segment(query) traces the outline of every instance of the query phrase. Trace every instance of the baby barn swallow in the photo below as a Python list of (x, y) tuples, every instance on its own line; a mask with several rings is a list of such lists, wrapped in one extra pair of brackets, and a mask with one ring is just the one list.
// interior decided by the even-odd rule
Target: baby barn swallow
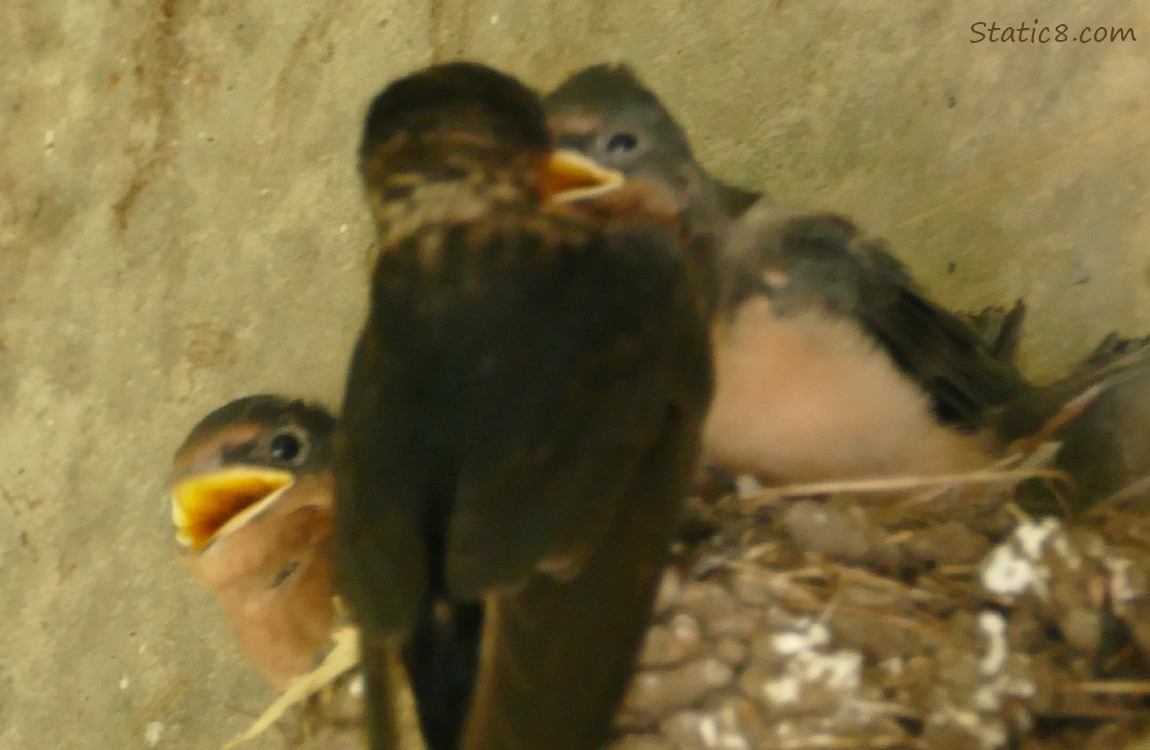
[(272, 395), (253, 395), (233, 401), (208, 414), (194, 427), (175, 454), (171, 475), (171, 506), (180, 559), (197, 581), (216, 595), (245, 656), (271, 686), (283, 690), (293, 678), (308, 672), (329, 638), (334, 624), (332, 537), (333, 488), (330, 467), (335, 419), (323, 407)]
[(989, 411), (1020, 396), (1030, 388), (1012, 363), (999, 358), (968, 323), (928, 299), (881, 242), (865, 237), (850, 220), (831, 214), (798, 214), (760, 203), (739, 219), (724, 245), (725, 287), (721, 294), (716, 350), (719, 385), (704, 434), (709, 458), (720, 465), (794, 482), (870, 476), (954, 473), (986, 466), (995, 456), (998, 447), (987, 433)]
[[(687, 208), (693, 221), (708, 223), (720, 233), (755, 204), (768, 201), (764, 193), (732, 185), (710, 175), (695, 159), (685, 132), (655, 95), (644, 86), (628, 66), (616, 64), (597, 64), (575, 73), (543, 99), (553, 134), (560, 146), (580, 151), (600, 164), (634, 177), (642, 177), (666, 187), (680, 207)], [(962, 319), (980, 335), (995, 358), (1012, 363), (1018, 346), (1026, 310), (1020, 300), (1010, 310), (991, 306), (975, 314), (959, 314)]]
[(598, 64), (575, 73), (546, 96), (544, 101), (551, 129), (558, 145), (580, 151), (601, 165), (623, 172), (629, 177), (644, 177), (667, 185), (691, 212), (693, 220), (715, 222), (738, 217), (763, 197), (761, 193), (728, 184), (709, 175), (694, 157), (685, 132), (654, 94), (641, 83), (629, 66), (614, 64)]
[[(244, 533), (221, 534), (210, 545), (211, 555), (197, 556), (182, 544), (183, 558), (200, 581), (219, 594), (246, 654), (258, 664), (265, 662), (261, 655), (279, 655), (260, 671), (277, 688), (308, 670), (318, 650), (316, 635), (299, 647), (286, 640), (288, 648), (267, 650), (264, 646), (284, 642), (273, 637), (295, 618), (311, 619), (305, 630), (314, 634), (334, 619), (329, 603), (332, 584), (330, 521), (302, 525), (298, 533), (279, 534), (286, 516), (264, 511), (242, 523)], [(1150, 339), (1130, 340), (1111, 336), (1066, 378), (1033, 390), (1006, 408), (1000, 428), (1011, 438), (1024, 436), (1050, 415), (1097, 383), (1106, 387), (1069, 422), (1052, 435), (1064, 443), (1055, 464), (1068, 472), (1089, 506), (1144, 478), (1150, 468), (1147, 436), (1150, 381)], [(235, 429), (232, 442), (243, 444), (253, 425), (265, 444), (287, 424), (303, 430), (303, 423), (330, 425), (333, 419), (323, 407), (280, 396), (255, 396), (235, 401), (205, 418), (185, 443), (185, 452), (218, 457), (228, 431)], [(318, 507), (332, 507), (330, 426), (308, 431), (308, 445), (315, 446), (320, 435), (328, 435), (313, 452), (306, 472), (314, 476), (309, 501)], [(447, 652), (450, 661), (434, 676), (442, 709), (459, 711), (455, 704), (468, 688), (478, 664)], [(243, 555), (246, 547), (268, 550), (268, 563), (236, 567), (227, 563)], [(287, 582), (281, 571), (291, 569), (298, 579), (310, 579), (311, 585), (269, 586), (268, 581)], [(453, 642), (449, 628), (469, 626), (466, 619), (461, 623), (446, 622), (437, 634), (447, 645)], [(268, 504), (294, 504), (290, 487)], [(262, 405), (258, 422), (248, 418), (253, 404)], [(291, 453), (291, 441), (280, 440), (279, 454)], [(295, 419), (291, 413), (301, 410), (314, 414), (307, 420)], [(260, 616), (235, 617), (246, 608)], [(219, 507), (231, 507), (226, 499)]]
[(618, 176), (554, 149), (539, 98), (519, 82), (482, 65), (455, 63), (432, 67), (394, 82), (372, 101), (360, 151), (360, 170), (380, 241), (367, 320), (351, 360), (336, 451), (335, 557), (340, 587), (361, 630), (369, 733), (373, 750), (397, 745), (386, 660), (459, 607), (485, 606), (479, 672), (459, 746), (466, 750), (591, 750), (603, 745), (627, 684), (693, 466), (711, 387), (709, 329), (699, 268), (676, 216), (595, 199)]
[(686, 135), (656, 97), (625, 65), (597, 65), (576, 73), (546, 97), (550, 126), (558, 143), (576, 149), (631, 178), (638, 177), (663, 184), (693, 220), (720, 227), (716, 234), (726, 237), (716, 250), (718, 312), (713, 336), (716, 378), (715, 394), (704, 430), (704, 459), (726, 470), (754, 473), (782, 483), (900, 474), (960, 471), (988, 463), (990, 448), (977, 436), (985, 409), (1016, 396), (1025, 385), (1009, 358), (1011, 338), (999, 333), (994, 352), (965, 321), (929, 300), (879, 242), (864, 237), (850, 221), (834, 215), (803, 215), (780, 210), (751, 191), (725, 186), (709, 177), (693, 156)]

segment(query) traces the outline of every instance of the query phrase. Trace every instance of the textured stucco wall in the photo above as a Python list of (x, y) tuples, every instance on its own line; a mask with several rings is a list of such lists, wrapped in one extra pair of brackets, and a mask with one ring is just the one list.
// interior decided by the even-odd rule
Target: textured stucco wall
[[(633, 62), (687, 124), (704, 161), (725, 177), (767, 189), (782, 200), (845, 211), (890, 240), (929, 288), (948, 304), (971, 308), (1024, 296), (1033, 308), (1023, 352), (1030, 372), (1049, 376), (1111, 328), (1150, 332), (1150, 111), (1150, 5), (1122, 0), (1023, 2), (956, 1), (640, 0), (457, 0), (301, 3), (169, 0), (162, 2), (6, 0), (0, 14), (0, 506), (0, 749), (147, 747), (146, 735), (165, 748), (214, 748), (260, 710), (270, 695), (239, 661), (211, 602), (173, 561), (162, 479), (170, 452), (194, 419), (226, 399), (265, 388), (335, 400), (362, 307), (367, 223), (352, 168), (362, 106), (384, 81), (417, 65), (461, 55), (497, 64), (545, 87), (585, 63), (614, 59)], [(972, 22), (1029, 22), (1133, 26), (1139, 41), (1116, 44), (970, 44)]]

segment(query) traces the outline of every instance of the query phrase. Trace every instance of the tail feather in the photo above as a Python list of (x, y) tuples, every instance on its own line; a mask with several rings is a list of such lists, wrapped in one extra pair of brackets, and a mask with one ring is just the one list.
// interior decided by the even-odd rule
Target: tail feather
[(1036, 387), (995, 411), (992, 422), (997, 439), (1006, 445), (1042, 432), (1044, 439), (1054, 439), (1063, 443), (1055, 464), (1074, 479), (1082, 502), (1089, 506), (1150, 471), (1150, 347), (1134, 345), (1124, 348), (1104, 342), (1103, 347), (1067, 377), (1043, 387)]
[(479, 680), (462, 750), (596, 750), (607, 742), (615, 714), (632, 676), (635, 660), (648, 620), (657, 584), (694, 464), (697, 428), (685, 419), (652, 448), (620, 498), (618, 519), (577, 578), (562, 582), (540, 573), (519, 591), (489, 598)]
[(371, 637), (361, 631), (360, 660), (365, 680), (364, 715), (372, 750), (401, 750), (404, 746), (398, 718), (399, 713), (397, 695), (395, 653), (391, 643)]
[(404, 661), (419, 714), (421, 727), (428, 750), (454, 750), (457, 746), (471, 700), (478, 666), (478, 658), (484, 619), (483, 606), (477, 603), (455, 604), (436, 602), (429, 605), (412, 637), (404, 649)]

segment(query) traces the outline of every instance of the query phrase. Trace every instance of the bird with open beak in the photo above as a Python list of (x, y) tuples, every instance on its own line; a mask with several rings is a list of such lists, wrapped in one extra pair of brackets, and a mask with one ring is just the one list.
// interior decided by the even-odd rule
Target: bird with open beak
[[(692, 468), (711, 388), (708, 306), (702, 265), (687, 225), (655, 195), (621, 184), (617, 174), (553, 147), (539, 98), (515, 79), (475, 63), (453, 63), (429, 68), (392, 83), (372, 102), (366, 119), (359, 166), (381, 246), (372, 281), (369, 315), (351, 359), (336, 450), (335, 556), (338, 581), (360, 630), (372, 749), (393, 748), (397, 740), (387, 662), (457, 610), (485, 605), (479, 672), (461, 738), (442, 736), (433, 743), (468, 750), (590, 750), (604, 743), (630, 674)], [(431, 655), (406, 661), (409, 670), (434, 669)]]
[[(215, 594), (247, 658), (270, 684), (282, 691), (293, 679), (307, 675), (322, 653), (336, 621), (331, 541), (333, 494), (331, 442), (335, 420), (323, 406), (283, 396), (263, 395), (242, 398), (213, 411), (194, 428), (176, 454), (173, 469), (172, 508), (181, 560), (203, 586)], [(1030, 391), (1004, 408), (994, 421), (1005, 442), (1027, 435), (1070, 402), (1083, 401), (1047, 437), (1063, 443), (1054, 465), (1067, 472), (1078, 492), (1063, 497), (1070, 507), (1120, 515), (1125, 504), (1146, 497), (1150, 459), (1146, 394), (1150, 388), (1150, 340), (1109, 337), (1084, 361), (1058, 382)], [(470, 616), (439, 621), (419, 650), (410, 648), (404, 656), (429, 672), (423, 691), (437, 712), (432, 727), (458, 727), (466, 711), (478, 658), (466, 635), (483, 623), (479, 607)], [(311, 719), (334, 720), (330, 727), (316, 726), (351, 747), (363, 747), (355, 735), (360, 699), (336, 690)], [(675, 538), (687, 546), (697, 543), (699, 530), (689, 522)], [(737, 537), (738, 517), (729, 517), (733, 530), (717, 529), (720, 534)], [(435, 653), (439, 662), (420, 660)], [(356, 684), (353, 680), (340, 680), (345, 688)]]
[(707, 225), (724, 238), (716, 250), (717, 313), (713, 335), (717, 387), (704, 432), (704, 458), (725, 470), (751, 473), (781, 483), (959, 471), (988, 463), (993, 450), (980, 435), (986, 410), (1023, 392), (1024, 380), (1009, 360), (1011, 331), (1021, 322), (1021, 306), (1011, 316), (1004, 344), (991, 347), (968, 322), (931, 301), (881, 242), (866, 237), (851, 221), (837, 215), (787, 211), (752, 192), (720, 183), (708, 175), (692, 154), (686, 135), (657, 97), (626, 66), (606, 64), (576, 72), (545, 98), (556, 143), (578, 150), (627, 176), (661, 184), (693, 221)]
[(244, 654), (269, 684), (282, 691), (294, 678), (308, 671), (329, 639), (336, 617), (333, 596), (331, 447), (336, 421), (324, 407), (273, 395), (255, 395), (233, 401), (209, 413), (194, 427), (174, 456), (171, 474), (171, 512), (176, 531), (178, 557), (199, 583), (216, 595)]
[(641, 177), (667, 186), (695, 221), (717, 222), (737, 218), (763, 197), (762, 193), (729, 184), (710, 175), (695, 158), (686, 133), (654, 93), (642, 83), (632, 69), (625, 65), (605, 63), (581, 69), (544, 97), (550, 127), (558, 145), (578, 151), (604, 166), (623, 172), (629, 177)]

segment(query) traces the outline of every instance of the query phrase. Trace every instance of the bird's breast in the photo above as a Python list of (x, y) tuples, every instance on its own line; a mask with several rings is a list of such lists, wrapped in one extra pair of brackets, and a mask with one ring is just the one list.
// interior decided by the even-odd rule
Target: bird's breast
[(974, 439), (939, 424), (931, 412), (927, 395), (908, 378), (851, 322), (814, 312), (776, 317), (767, 299), (759, 297), (744, 304), (728, 327), (715, 337), (716, 391), (704, 432), (704, 452), (710, 461), (730, 469), (752, 472), (785, 482), (816, 481), (909, 473), (942, 473), (973, 468), (987, 462)]

